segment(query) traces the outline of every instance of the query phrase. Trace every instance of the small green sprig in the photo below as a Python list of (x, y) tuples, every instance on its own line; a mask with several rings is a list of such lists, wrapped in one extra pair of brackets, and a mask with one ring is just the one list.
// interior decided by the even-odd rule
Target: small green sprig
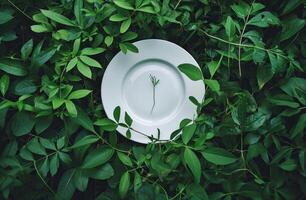
[(160, 81), (160, 80), (155, 77), (157, 76), (152, 76), (150, 73), (149, 77), (150, 77), (151, 84), (152, 82), (153, 90), (153, 96), (152, 94), (153, 100), (153, 104), (151, 109), (151, 113), (150, 111), (151, 115), (154, 109), (156, 100), (155, 99), (155, 91), (156, 87)]

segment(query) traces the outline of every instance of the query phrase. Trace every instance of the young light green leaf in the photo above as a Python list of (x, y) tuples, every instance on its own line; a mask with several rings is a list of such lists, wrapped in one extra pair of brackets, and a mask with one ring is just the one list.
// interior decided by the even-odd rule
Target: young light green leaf
[(80, 60), (87, 65), (90, 66), (98, 68), (102, 68), (102, 67), (99, 62), (87, 56), (83, 55), (78, 57), (80, 58)]
[(128, 17), (120, 13), (116, 14), (115, 14), (110, 17), (109, 20), (114, 22), (118, 22), (123, 21), (127, 19), (128, 19)]
[(201, 80), (203, 79), (202, 73), (200, 69), (196, 66), (192, 64), (191, 64), (183, 63), (185, 64), (180, 64), (178, 67), (181, 72), (183, 73), (189, 78), (194, 81)]
[(97, 47), (95, 48), (85, 48), (81, 50), (81, 55), (96, 55), (101, 53), (105, 51), (105, 49), (103, 48)]
[(66, 108), (71, 117), (77, 117), (77, 110), (73, 102), (69, 100), (66, 100), (65, 103)]
[(77, 68), (80, 73), (86, 77), (90, 79), (92, 78), (92, 73), (90, 68), (85, 64), (81, 61), (78, 61), (77, 64)]
[(128, 1), (124, 0), (116, 0), (112, 1), (119, 7), (127, 10), (134, 10), (134, 8), (132, 4)]
[(92, 92), (91, 90), (81, 89), (79, 90), (73, 91), (68, 97), (68, 99), (72, 100), (75, 99), (80, 99), (85, 97)]
[(75, 57), (69, 61), (66, 68), (66, 72), (67, 72), (73, 69), (76, 65), (78, 61), (78, 59), (79, 58)]
[(120, 29), (120, 33), (125, 33), (129, 28), (131, 24), (131, 20), (132, 22), (131, 18), (127, 18), (129, 19), (123, 21), (121, 24)]
[(196, 183), (200, 183), (202, 171), (201, 173), (201, 165), (199, 160), (196, 154), (190, 149), (186, 147), (184, 151), (184, 159), (186, 163), (186, 164), (192, 173), (194, 177)]

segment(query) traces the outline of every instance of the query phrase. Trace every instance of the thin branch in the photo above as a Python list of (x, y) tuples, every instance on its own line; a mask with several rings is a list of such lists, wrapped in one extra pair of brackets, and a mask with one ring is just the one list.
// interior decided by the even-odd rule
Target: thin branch
[(36, 161), (33, 161), (34, 167), (37, 174), (41, 180), (50, 192), (54, 195), (55, 195), (55, 193), (50, 186), (49, 186), (41, 175), (37, 168), (36, 163)]
[(33, 19), (23, 11), (17, 6), (12, 2), (10, 1), (12, 0), (7, 0), (9, 3), (21, 13), (30, 20), (33, 21)]

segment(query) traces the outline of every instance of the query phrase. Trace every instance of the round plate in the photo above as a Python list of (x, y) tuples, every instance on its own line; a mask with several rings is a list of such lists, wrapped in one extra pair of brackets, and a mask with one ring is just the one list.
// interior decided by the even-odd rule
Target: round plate
[[(193, 81), (179, 71), (178, 65), (185, 63), (189, 63), (198, 66), (194, 58), (185, 50), (179, 46), (168, 41), (156, 39), (149, 39), (136, 42), (133, 44), (138, 47), (139, 53), (128, 52), (126, 55), (120, 52), (111, 60), (104, 74), (101, 90), (102, 100), (105, 111), (109, 119), (114, 119), (113, 112), (116, 107), (120, 105), (121, 111), (120, 122), (124, 122), (124, 116), (126, 111), (133, 120), (132, 128), (137, 131), (131, 131), (131, 140), (141, 143), (148, 143), (152, 141), (146, 136), (152, 136), (158, 139), (158, 127), (160, 130), (160, 140), (169, 140), (172, 132), (178, 129), (181, 121), (186, 118), (193, 119), (196, 117), (196, 107), (189, 99), (190, 96), (195, 97), (200, 103), (204, 97), (205, 89), (203, 81)], [(118, 127), (117, 131), (125, 136), (127, 129), (123, 127)], [(156, 78), (157, 84), (154, 89), (151, 78)]]

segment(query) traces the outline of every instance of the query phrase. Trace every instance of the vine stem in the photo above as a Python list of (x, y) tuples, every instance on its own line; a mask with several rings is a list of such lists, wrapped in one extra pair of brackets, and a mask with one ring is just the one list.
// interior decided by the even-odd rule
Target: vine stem
[(252, 3), (247, 16), (242, 30), (239, 41), (238, 52), (238, 61), (239, 75), (241, 79), (242, 75), (241, 62), (241, 46), (244, 35), (244, 33), (248, 23), (249, 17), (252, 11), (253, 5), (255, 1), (255, 0)]
[(240, 47), (239, 46), (247, 48), (252, 48), (260, 50), (265, 51), (268, 53), (272, 53), (281, 57), (287, 60), (288, 60), (287, 56), (284, 56), (284, 55), (274, 51), (270, 49), (268, 49), (254, 45), (242, 44), (237, 43), (228, 41), (218, 37), (212, 35), (202, 29), (197, 29), (208, 37), (219, 41), (225, 43), (229, 44)]
[(56, 194), (52, 189), (46, 182), (43, 178), (38, 170), (36, 163), (36, 161), (33, 161), (33, 164), (36, 172), (39, 177), (44, 184), (51, 193), (55, 196)]
[(26, 17), (30, 20), (33, 21), (33, 19), (23, 11), (17, 6), (12, 2), (9, 0), (7, 0), (10, 4), (20, 12)]

